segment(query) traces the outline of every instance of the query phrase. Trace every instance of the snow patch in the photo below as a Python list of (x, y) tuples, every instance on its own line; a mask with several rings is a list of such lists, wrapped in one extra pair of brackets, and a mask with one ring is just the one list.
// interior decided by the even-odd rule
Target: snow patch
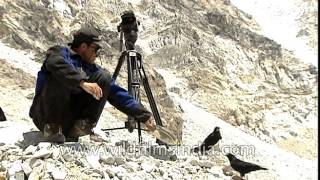
[(33, 129), (33, 125), (21, 122), (17, 122), (8, 121), (4, 122), (0, 122), (0, 137), (3, 137), (1, 138), (0, 139), (0, 143), (13, 144), (19, 141), (22, 141), (23, 139), (23, 134), (24, 132), (28, 132)]

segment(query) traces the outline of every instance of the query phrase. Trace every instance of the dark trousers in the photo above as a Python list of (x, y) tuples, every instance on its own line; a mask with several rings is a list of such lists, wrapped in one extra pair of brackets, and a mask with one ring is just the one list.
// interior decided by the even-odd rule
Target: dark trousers
[(47, 80), (42, 89), (40, 93), (35, 96), (33, 103), (30, 110), (30, 116), (33, 120), (34, 123), (40, 131), (43, 131), (44, 124), (49, 123), (57, 123), (61, 125), (63, 130), (63, 134), (67, 135), (69, 131), (72, 127), (75, 121), (81, 119), (88, 119), (92, 124), (96, 124), (99, 119), (108, 97), (110, 91), (111, 77), (108, 72), (103, 70), (99, 70), (89, 77), (88, 82), (95, 82), (99, 85), (103, 92), (103, 97), (99, 100), (97, 100), (91, 95), (79, 87), (75, 88), (69, 88), (61, 83), (60, 81), (51, 75), (49, 75)]

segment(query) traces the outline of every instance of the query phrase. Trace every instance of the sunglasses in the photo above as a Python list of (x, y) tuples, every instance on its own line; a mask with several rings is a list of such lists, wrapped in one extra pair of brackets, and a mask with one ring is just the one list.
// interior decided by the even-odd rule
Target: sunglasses
[(98, 56), (99, 55), (101, 51), (101, 47), (95, 44), (90, 44), (89, 47), (94, 50), (92, 51), (95, 52), (96, 56)]

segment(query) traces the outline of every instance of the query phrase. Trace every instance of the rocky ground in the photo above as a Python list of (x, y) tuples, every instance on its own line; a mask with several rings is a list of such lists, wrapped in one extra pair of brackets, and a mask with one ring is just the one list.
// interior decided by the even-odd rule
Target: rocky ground
[[(6, 176), (12, 179), (80, 179), (109, 179), (230, 179), (233, 174), (228, 166), (228, 159), (222, 155), (233, 147), (238, 157), (268, 167), (268, 171), (255, 172), (248, 175), (248, 179), (316, 179), (317, 161), (318, 131), (318, 69), (313, 62), (317, 49), (317, 0), (300, 0), (284, 2), (272, 1), (261, 2), (255, 1), (249, 6), (245, 3), (239, 5), (236, 0), (192, 1), (161, 1), (141, 0), (111, 1), (107, 3), (100, 1), (55, 0), (51, 1), (13, 1), (5, 0), (0, 2), (0, 105), (7, 117), (8, 122), (0, 122), (0, 179)], [(152, 148), (159, 148), (150, 135), (144, 133), (144, 144), (137, 144), (137, 132), (130, 133), (125, 130), (112, 131), (105, 135), (108, 142), (99, 144), (84, 139), (80, 142), (61, 145), (43, 143), (34, 146), (26, 144), (22, 138), (22, 133), (36, 130), (28, 115), (33, 96), (36, 76), (44, 57), (45, 49), (54, 44), (64, 44), (70, 40), (69, 33), (78, 28), (82, 22), (93, 22), (103, 30), (103, 37), (106, 48), (104, 54), (96, 61), (112, 73), (117, 62), (119, 39), (115, 28), (118, 24), (120, 14), (128, 8), (132, 8), (141, 22), (139, 38), (137, 42), (137, 50), (142, 51), (144, 63), (149, 79), (164, 125), (175, 133), (180, 145), (169, 149), (170, 156), (150, 154)], [(221, 126), (223, 139), (211, 154), (205, 156), (177, 153), (180, 147), (187, 151), (210, 133), (217, 126)], [(96, 131), (105, 134), (98, 129), (104, 128), (123, 127), (126, 117), (109, 105), (106, 105)], [(124, 68), (116, 81), (126, 87), (126, 72)], [(274, 29), (289, 29), (291, 33), (272, 33)], [(300, 47), (307, 48), (305, 56), (294, 49)], [(123, 153), (113, 154), (105, 149), (117, 149)], [(252, 10), (260, 7), (262, 13), (255, 14)], [(148, 104), (143, 91), (143, 103)], [(272, 17), (270, 21), (264, 21), (264, 17)], [(134, 149), (134, 155), (127, 150)], [(266, 22), (274, 23), (269, 27)]]
[[(22, 179), (27, 176), (30, 179), (80, 179), (109, 179), (197, 179), (212, 179), (216, 178), (223, 179), (228, 179), (228, 176), (224, 175), (221, 166), (216, 163), (217, 158), (221, 158), (221, 162), (226, 160), (222, 157), (200, 157), (179, 158), (170, 160), (168, 155), (159, 156), (157, 146), (137, 146), (137, 144), (130, 144), (122, 142), (97, 144), (83, 140), (81, 143), (66, 143), (63, 145), (52, 145), (49, 143), (41, 143), (36, 146), (29, 145), (24, 151), (20, 146), (14, 145), (5, 145), (1, 144), (0, 148), (1, 154), (1, 167), (2, 171), (6, 171), (10, 179)], [(161, 160), (158, 158), (166, 159), (168, 160)], [(229, 174), (232, 173), (229, 169)]]

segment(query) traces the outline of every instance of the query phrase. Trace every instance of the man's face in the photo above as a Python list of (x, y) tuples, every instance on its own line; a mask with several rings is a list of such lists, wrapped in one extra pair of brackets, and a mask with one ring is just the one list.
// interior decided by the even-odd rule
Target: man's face
[(94, 43), (88, 44), (84, 43), (82, 49), (81, 56), (84, 61), (90, 64), (93, 64), (98, 54), (98, 50), (101, 48), (96, 44)]

